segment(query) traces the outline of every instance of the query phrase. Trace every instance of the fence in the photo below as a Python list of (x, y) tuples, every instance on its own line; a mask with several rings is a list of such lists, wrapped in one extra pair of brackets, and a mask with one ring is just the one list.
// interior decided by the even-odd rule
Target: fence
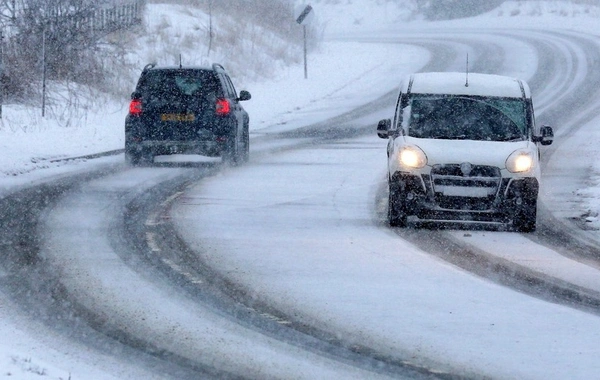
[(142, 13), (146, 4), (146, 0), (134, 0), (118, 5), (116, 4), (96, 10), (93, 15), (90, 24), (94, 31), (111, 31), (126, 28), (140, 23), (142, 18)]
[[(98, 5), (94, 5), (92, 0), (87, 5), (85, 0), (81, 0), (79, 8), (73, 8), (66, 10), (60, 6), (48, 9), (49, 13), (38, 13), (44, 18), (46, 18), (48, 27), (55, 29), (56, 25), (50, 25), (57, 22), (62, 24), (66, 22), (67, 29), (77, 30), (82, 31), (83, 30), (103, 32), (109, 32), (121, 29), (125, 29), (134, 25), (141, 23), (143, 12), (146, 4), (146, 0), (120, 0), (96, 1), (102, 3)], [(6, 34), (10, 35), (13, 28), (18, 22), (18, 19), (28, 13), (26, 10), (27, 5), (14, 3), (11, 7), (7, 7), (6, 4), (0, 4), (0, 27), (3, 28)]]

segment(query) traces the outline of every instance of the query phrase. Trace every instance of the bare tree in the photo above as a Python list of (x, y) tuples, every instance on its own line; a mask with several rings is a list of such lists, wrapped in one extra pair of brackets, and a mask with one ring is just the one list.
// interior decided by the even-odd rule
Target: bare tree
[[(49, 79), (68, 80), (88, 84), (92, 84), (102, 80), (103, 74), (98, 58), (98, 46), (105, 36), (117, 30), (130, 27), (135, 20), (133, 10), (141, 13), (141, 9), (131, 8), (143, 2), (139, 0), (130, 0), (120, 5), (108, 0), (0, 0), (0, 20), (3, 26), (8, 29), (5, 45), (5, 74), (2, 79), (8, 93), (22, 98), (27, 96), (32, 83), (38, 81), (43, 68)], [(42, 62), (42, 44), (44, 44), (45, 62)]]
[(17, 0), (2, 0), (0, 3), (0, 25), (8, 25), (13, 24), (16, 19), (17, 9)]

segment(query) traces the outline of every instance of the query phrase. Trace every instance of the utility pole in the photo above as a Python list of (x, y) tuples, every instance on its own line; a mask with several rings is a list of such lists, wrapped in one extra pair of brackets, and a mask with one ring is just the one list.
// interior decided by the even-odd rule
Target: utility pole
[(307, 79), (308, 77), (307, 57), (307, 30), (306, 25), (303, 25), (304, 45), (304, 78)]
[(2, 29), (0, 29), (0, 120), (2, 117), (2, 111), (4, 96), (4, 88), (3, 83), (4, 71), (3, 50), (3, 44), (4, 38)]
[(42, 43), (42, 63), (43, 67), (42, 74), (42, 117), (45, 117), (45, 112), (46, 90), (46, 29), (45, 26), (43, 30)]
[(209, 38), (208, 51), (207, 56), (210, 56), (211, 48), (212, 48), (213, 32), (212, 12), (212, 10), (213, 0), (209, 0)]

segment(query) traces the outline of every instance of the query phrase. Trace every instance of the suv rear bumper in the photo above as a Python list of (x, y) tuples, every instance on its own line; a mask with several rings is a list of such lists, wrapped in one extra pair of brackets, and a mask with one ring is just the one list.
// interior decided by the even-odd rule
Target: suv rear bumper
[[(199, 154), (214, 157), (222, 155), (225, 149), (227, 140), (233, 137), (233, 127), (231, 118), (221, 118), (213, 121), (215, 122), (202, 128), (193, 129), (191, 138), (178, 135), (178, 128), (174, 126), (167, 128), (158, 123), (143, 122), (141, 118), (128, 115), (125, 124), (125, 150), (127, 154), (141, 156), (151, 156), (175, 154)], [(157, 139), (158, 135), (163, 137)]]
[(145, 140), (147, 141), (135, 142), (126, 142), (125, 150), (127, 154), (154, 156), (160, 155), (181, 154), (196, 154), (214, 157), (221, 156), (225, 148), (224, 142), (210, 141), (167, 141)]

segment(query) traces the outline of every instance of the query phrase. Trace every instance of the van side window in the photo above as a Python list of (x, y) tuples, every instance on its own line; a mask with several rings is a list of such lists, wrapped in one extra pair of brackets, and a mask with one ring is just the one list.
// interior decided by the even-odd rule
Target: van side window
[(402, 111), (401, 102), (402, 94), (400, 94), (397, 100), (395, 112), (393, 122), (390, 129), (396, 131), (400, 129), (400, 125), (402, 121)]

